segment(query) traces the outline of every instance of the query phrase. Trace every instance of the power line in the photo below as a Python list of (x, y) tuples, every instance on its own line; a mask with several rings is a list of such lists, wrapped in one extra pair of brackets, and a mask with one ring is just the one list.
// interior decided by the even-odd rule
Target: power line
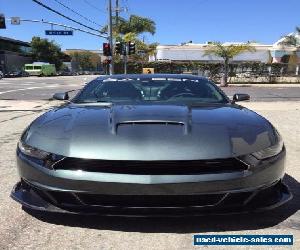
[(99, 30), (98, 30), (86, 25), (71, 18), (66, 16), (63, 14), (59, 12), (44, 4), (37, 0), (32, 0), (32, 1), (45, 8), (65, 18), (73, 22), (78, 24), (91, 30), (99, 32)]
[[(106, 39), (108, 38), (107, 35), (99, 34), (100, 33), (95, 33), (90, 31), (84, 30), (80, 28), (74, 27), (67, 25), (54, 22), (48, 21), (41, 19), (43, 20), (41, 20), (23, 19), (20, 19), (21, 22), (29, 22), (38, 23), (51, 24), (51, 25), (63, 27), (78, 31), (82, 32), (99, 37), (101, 37)], [(13, 19), (9, 18), (6, 18), (7, 21), (11, 21)]]
[(99, 8), (93, 4), (86, 0), (83, 0), (85, 3), (94, 9), (100, 12), (105, 13), (106, 13), (106, 11)]
[(61, 2), (57, 0), (53, 0), (65, 8), (77, 15), (83, 18), (87, 21), (101, 27), (103, 27), (103, 25), (101, 25), (84, 16), (76, 11), (67, 6), (63, 3), (61, 3)]

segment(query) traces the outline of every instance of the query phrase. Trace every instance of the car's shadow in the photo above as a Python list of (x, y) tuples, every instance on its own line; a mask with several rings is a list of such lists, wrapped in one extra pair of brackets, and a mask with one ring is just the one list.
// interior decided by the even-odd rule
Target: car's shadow
[[(215, 232), (249, 230), (256, 230), (275, 226), (284, 221), (298, 211), (300, 207), (300, 185), (297, 180), (287, 174), (284, 179), (284, 181), (289, 187), (294, 196), (294, 198), (286, 204), (276, 209), (261, 213), (253, 213), (249, 214), (208, 216), (171, 218), (132, 218), (114, 217), (92, 216), (84, 216), (64, 214), (43, 213), (25, 209), (24, 210), (31, 215), (42, 221), (54, 224), (76, 227), (89, 228), (103, 230), (108, 230), (132, 232), (163, 233), (180, 233)], [(292, 220), (286, 222), (288, 227), (291, 227), (300, 230), (300, 223)]]

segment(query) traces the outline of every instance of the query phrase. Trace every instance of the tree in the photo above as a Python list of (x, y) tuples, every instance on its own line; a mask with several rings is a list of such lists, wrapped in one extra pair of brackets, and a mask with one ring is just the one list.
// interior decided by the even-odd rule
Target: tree
[[(143, 40), (139, 38), (139, 34), (140, 35), (144, 33), (149, 33), (154, 35), (156, 31), (156, 25), (154, 21), (148, 18), (135, 15), (132, 15), (127, 19), (120, 17), (117, 18), (113, 16), (113, 32), (114, 36), (118, 42), (135, 42), (137, 54), (129, 56), (133, 60), (144, 61), (148, 61), (149, 55), (151, 55), (155, 52), (157, 43), (150, 44), (146, 44)], [(100, 32), (107, 32), (108, 28), (106, 25)], [(120, 61), (120, 56), (115, 57), (116, 62)]]
[[(280, 43), (281, 45), (286, 46), (295, 47), (299, 47), (300, 45), (300, 37), (299, 39), (300, 33), (300, 27), (296, 27), (296, 32), (295, 32), (292, 34), (284, 36), (284, 40), (281, 42)], [(298, 38), (297, 36), (298, 34)]]
[(77, 63), (80, 69), (81, 70), (86, 71), (95, 70), (99, 67), (100, 63), (101, 60), (99, 55), (95, 53), (93, 53), (89, 51), (77, 51), (75, 52), (71, 52), (70, 55), (72, 59), (73, 62)]
[(56, 69), (60, 69), (62, 65), (63, 59), (64, 57), (65, 59), (65, 55), (61, 50), (60, 46), (53, 41), (49, 41), (48, 39), (43, 39), (39, 37), (33, 37), (31, 42), (32, 54), (33, 60), (36, 61), (49, 62), (47, 63), (55, 64), (56, 68)]
[(228, 72), (229, 62), (233, 57), (247, 51), (252, 52), (256, 51), (255, 50), (255, 49), (251, 44), (250, 42), (239, 44), (223, 45), (222, 43), (218, 42), (213, 42), (206, 46), (205, 52), (203, 56), (210, 55), (214, 55), (218, 57), (221, 57), (224, 61), (223, 60), (224, 67), (224, 71), (223, 76), (221, 80), (221, 86), (227, 86), (228, 84), (227, 79), (228, 81)]
[[(156, 48), (158, 44), (159, 43), (153, 43), (147, 44), (140, 40), (136, 34), (137, 33), (129, 32), (124, 35), (120, 35), (120, 34), (116, 36), (116, 41), (119, 42), (134, 42), (136, 46), (136, 54), (132, 55), (129, 56), (131, 61), (144, 61), (142, 62), (148, 61), (150, 55), (151, 56), (152, 56), (156, 54)], [(115, 59), (116, 59), (116, 62), (120, 61), (120, 59), (118, 55)]]
[[(138, 35), (147, 32), (153, 35), (155, 34), (156, 30), (156, 25), (154, 21), (148, 18), (143, 17), (135, 15), (131, 15), (128, 20), (124, 19), (126, 18), (118, 17), (118, 22), (116, 22), (116, 17), (113, 17), (113, 31), (115, 34), (119, 34), (124, 35), (128, 33), (134, 33)], [(102, 32), (107, 32), (108, 30), (107, 24), (101, 31)]]

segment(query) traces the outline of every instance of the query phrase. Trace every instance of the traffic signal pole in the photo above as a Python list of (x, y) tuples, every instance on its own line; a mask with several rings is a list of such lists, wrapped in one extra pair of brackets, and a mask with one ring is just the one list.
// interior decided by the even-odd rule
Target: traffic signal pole
[(109, 15), (108, 26), (108, 41), (110, 45), (111, 53), (110, 73), (110, 75), (113, 75), (114, 73), (114, 58), (113, 53), (114, 55), (113, 42), (113, 32), (112, 15), (112, 0), (109, 0), (108, 3), (108, 11)]
[(124, 51), (125, 51), (124, 54), (124, 74), (127, 74), (127, 62), (128, 48), (126, 47), (128, 47), (126, 43), (125, 42)]

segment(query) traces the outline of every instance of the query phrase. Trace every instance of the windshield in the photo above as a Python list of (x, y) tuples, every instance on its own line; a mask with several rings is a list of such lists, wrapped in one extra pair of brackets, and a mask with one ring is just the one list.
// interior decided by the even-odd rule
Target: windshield
[(173, 79), (156, 78), (144, 79), (117, 79), (109, 78), (102, 80), (95, 80), (89, 83), (73, 100), (73, 102), (78, 103), (103, 102), (128, 102), (132, 103), (145, 102), (152, 102), (169, 103), (173, 102), (180, 103), (227, 103), (228, 101), (224, 94), (213, 84), (204, 78), (194, 79), (175, 78)]

